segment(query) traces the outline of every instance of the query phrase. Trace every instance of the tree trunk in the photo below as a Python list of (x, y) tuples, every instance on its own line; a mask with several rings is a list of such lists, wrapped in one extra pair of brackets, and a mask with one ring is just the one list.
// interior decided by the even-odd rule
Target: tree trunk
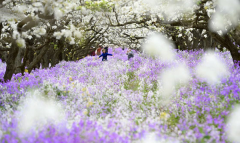
[(17, 73), (21, 73), (21, 68), (20, 68), (22, 61), (24, 50), (23, 48), (19, 48), (17, 56), (15, 60), (15, 65), (16, 69), (15, 70), (15, 75)]
[(236, 63), (240, 64), (239, 61), (240, 63), (240, 55), (239, 50), (238, 50), (236, 45), (234, 45), (228, 35), (226, 35), (224, 36), (225, 40), (226, 47), (230, 52), (234, 63)]
[(33, 60), (29, 65), (28, 68), (27, 67), (29, 73), (31, 73), (31, 72), (36, 65), (39, 64), (40, 61), (46, 52), (47, 52), (49, 45), (50, 40), (47, 40), (49, 41), (45, 41), (47, 42), (45, 46), (42, 48), (40, 52)]
[(194, 50), (198, 48), (199, 40), (200, 38), (198, 30), (196, 29), (197, 30), (193, 30), (193, 42), (192, 49), (194, 49)]
[[(2, 33), (2, 29), (3, 27), (2, 22), (0, 22), (0, 36)], [(0, 0), (0, 2), (1, 2), (1, 1)]]
[(234, 45), (230, 38), (227, 34), (222, 37), (218, 34), (213, 32), (211, 32), (211, 34), (216, 40), (217, 41), (222, 45), (226, 47), (230, 52), (232, 57), (233, 62), (236, 64), (236, 63), (239, 64), (240, 64), (239, 61), (240, 63), (240, 52), (239, 54), (238, 49), (236, 45)]
[(59, 49), (55, 51), (53, 56), (52, 61), (51, 67), (53, 67), (57, 64), (59, 63), (59, 55), (61, 54), (59, 50)]
[(17, 56), (19, 48), (17, 45), (15, 39), (12, 43), (9, 53), (7, 60), (6, 64), (7, 63), (6, 71), (4, 75), (4, 80), (5, 82), (10, 81), (15, 70), (15, 60)]
[(48, 59), (49, 55), (49, 51), (43, 56), (42, 63), (42, 68), (48, 68), (49, 66), (49, 57)]

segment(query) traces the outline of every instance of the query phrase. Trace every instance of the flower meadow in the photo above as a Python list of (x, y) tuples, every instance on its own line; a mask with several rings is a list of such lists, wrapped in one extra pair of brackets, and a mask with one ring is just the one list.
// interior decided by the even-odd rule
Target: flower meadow
[[(202, 50), (196, 51), (176, 51), (176, 59), (170, 62), (166, 61), (164, 62), (159, 58), (135, 52), (134, 58), (128, 60), (126, 52), (120, 48), (109, 49), (109, 53), (113, 53), (114, 57), (108, 57), (108, 61), (103, 62), (97, 57), (86, 57), (78, 61), (67, 62), (63, 61), (58, 64), (54, 67), (47, 69), (36, 69), (30, 74), (26, 72), (24, 76), (20, 74), (14, 75), (11, 81), (6, 83), (0, 83), (0, 142), (80, 142), (84, 143), (95, 142), (127, 142), (146, 142), (236, 142), (240, 141), (238, 134), (240, 129), (239, 116), (239, 91), (240, 71), (239, 67), (233, 64), (229, 52), (214, 52), (229, 71), (216, 83), (215, 77), (208, 82), (201, 77), (204, 72), (212, 74), (208, 78), (213, 77), (222, 71), (211, 72), (211, 65), (205, 65), (207, 70), (199, 73), (196, 69), (200, 70), (199, 66), (204, 56), (208, 54)], [(2, 79), (5, 71), (6, 64), (0, 61), (0, 79)], [(175, 85), (169, 84), (173, 81), (177, 81)], [(223, 70), (221, 67), (216, 70)]]

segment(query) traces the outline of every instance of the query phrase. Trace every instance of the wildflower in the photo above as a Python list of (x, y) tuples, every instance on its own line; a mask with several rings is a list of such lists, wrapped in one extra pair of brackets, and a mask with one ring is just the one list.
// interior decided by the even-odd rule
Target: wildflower
[(25, 72), (28, 73), (28, 71), (29, 70), (25, 69)]
[(208, 96), (212, 99), (214, 99), (216, 97), (213, 95)]
[(93, 102), (92, 101), (88, 101), (87, 106), (88, 107), (92, 106), (93, 104)]
[(167, 115), (167, 113), (163, 112), (161, 113), (160, 114), (160, 119), (166, 119)]
[(88, 90), (86, 91), (87, 95), (91, 95), (90, 94)]
[(85, 92), (86, 90), (86, 88), (82, 88), (82, 91)]
[(69, 77), (69, 81), (73, 81), (72, 77)]
[(86, 109), (84, 109), (83, 113), (84, 115), (88, 115), (88, 110)]

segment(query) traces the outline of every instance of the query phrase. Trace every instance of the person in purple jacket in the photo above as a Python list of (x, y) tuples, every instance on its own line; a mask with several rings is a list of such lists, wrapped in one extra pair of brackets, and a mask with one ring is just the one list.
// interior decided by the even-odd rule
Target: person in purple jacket
[(102, 54), (98, 57), (101, 58), (99, 57), (103, 57), (102, 60), (103, 61), (107, 61), (107, 56), (109, 55), (110, 56), (114, 56), (111, 54), (106, 53), (105, 49), (102, 49)]

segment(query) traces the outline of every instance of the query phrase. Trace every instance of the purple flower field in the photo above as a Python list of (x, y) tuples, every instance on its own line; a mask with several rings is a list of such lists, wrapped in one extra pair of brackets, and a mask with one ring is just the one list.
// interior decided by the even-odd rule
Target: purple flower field
[[(222, 62), (228, 66), (230, 74), (222, 79), (220, 84), (208, 84), (196, 75), (195, 67), (199, 64), (203, 55), (205, 54), (203, 50), (199, 51), (178, 51), (176, 60), (172, 62), (163, 62), (157, 58), (135, 53), (133, 58), (129, 62), (125, 51), (120, 48), (115, 49), (109, 49), (109, 53), (114, 53), (113, 57), (108, 57), (108, 62), (103, 62), (96, 57), (87, 57), (75, 62), (62, 62), (50, 69), (38, 69), (29, 74), (26, 72), (25, 77), (20, 74), (14, 75), (11, 81), (6, 83), (0, 83), (0, 142), (64, 142), (79, 142), (83, 143), (98, 142), (110, 143), (115, 142), (147, 142), (229, 142), (228, 135), (232, 137), (228, 123), (228, 118), (235, 105), (239, 104), (240, 82), (240, 70), (238, 66), (234, 66), (229, 52), (217, 52), (217, 55), (223, 59)], [(173, 90), (171, 98), (166, 101), (162, 94), (162, 87), (160, 76), (167, 68), (175, 67), (181, 63), (185, 63), (189, 69), (191, 77), (188, 83), (183, 85), (178, 85)], [(3, 79), (6, 65), (0, 61), (0, 79)], [(175, 72), (173, 76), (182, 76)]]

